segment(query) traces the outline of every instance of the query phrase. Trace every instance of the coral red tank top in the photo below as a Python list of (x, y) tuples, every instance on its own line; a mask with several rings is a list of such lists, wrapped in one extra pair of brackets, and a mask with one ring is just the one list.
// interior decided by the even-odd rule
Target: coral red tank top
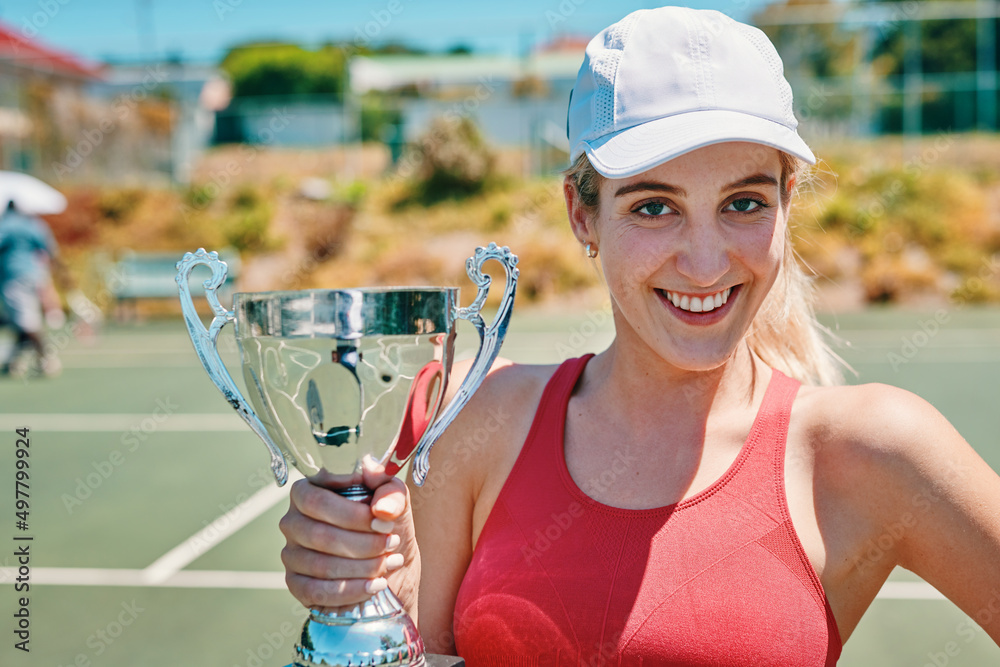
[[(566, 361), (548, 382), (525, 443), (483, 529), (457, 597), (454, 617), (455, 647), (470, 667), (642, 665), (819, 667), (835, 665), (842, 649), (839, 635), (827, 598), (790, 521), (784, 489), (784, 450), (790, 411), (799, 382), (774, 371), (755, 422), (742, 450), (727, 472), (710, 487), (677, 504), (646, 510), (617, 509), (592, 500), (573, 481), (564, 462), (563, 436), (568, 401), (589, 356)], [(624, 452), (606, 474), (624, 474), (629, 466), (642, 465)]]

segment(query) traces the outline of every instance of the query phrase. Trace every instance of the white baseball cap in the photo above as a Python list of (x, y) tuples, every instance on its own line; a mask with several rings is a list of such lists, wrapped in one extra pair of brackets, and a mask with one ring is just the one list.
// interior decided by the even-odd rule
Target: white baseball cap
[(759, 29), (738, 22), (717, 11), (672, 7), (635, 11), (591, 39), (570, 98), (567, 126), (572, 162), (585, 152), (596, 170), (607, 178), (623, 178), (635, 175), (682, 154), (710, 144), (731, 141), (745, 141), (771, 146), (814, 164), (815, 156), (798, 134), (790, 86), (784, 77), (782, 62), (770, 41)]

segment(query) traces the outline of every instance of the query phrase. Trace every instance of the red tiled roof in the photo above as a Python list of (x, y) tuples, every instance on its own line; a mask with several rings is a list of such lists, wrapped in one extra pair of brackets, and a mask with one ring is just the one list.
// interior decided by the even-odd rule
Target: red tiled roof
[(101, 78), (101, 66), (87, 62), (70, 53), (50, 48), (24, 36), (18, 30), (7, 24), (0, 23), (0, 61), (11, 62), (18, 66), (38, 71), (55, 73), (79, 78), (94, 79)]
[(537, 52), (542, 53), (553, 53), (564, 52), (568, 53), (583, 52), (590, 41), (590, 37), (565, 34), (557, 36), (548, 42), (537, 47)]

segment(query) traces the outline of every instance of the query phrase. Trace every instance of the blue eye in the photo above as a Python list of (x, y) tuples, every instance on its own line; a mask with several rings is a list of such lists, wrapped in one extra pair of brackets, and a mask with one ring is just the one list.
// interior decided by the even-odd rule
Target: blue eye
[(726, 210), (732, 210), (739, 213), (752, 213), (766, 206), (764, 203), (750, 198), (742, 198), (732, 201), (726, 208)]
[(669, 209), (663, 202), (649, 202), (636, 209), (636, 211), (651, 216), (659, 216)]

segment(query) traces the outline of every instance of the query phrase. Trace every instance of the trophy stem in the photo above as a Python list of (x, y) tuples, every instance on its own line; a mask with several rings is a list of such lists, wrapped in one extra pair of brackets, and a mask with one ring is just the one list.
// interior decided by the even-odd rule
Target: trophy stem
[(344, 497), (350, 500), (369, 503), (373, 497), (372, 491), (365, 486), (361, 485), (355, 485), (339, 489), (334, 489), (335, 492)]

